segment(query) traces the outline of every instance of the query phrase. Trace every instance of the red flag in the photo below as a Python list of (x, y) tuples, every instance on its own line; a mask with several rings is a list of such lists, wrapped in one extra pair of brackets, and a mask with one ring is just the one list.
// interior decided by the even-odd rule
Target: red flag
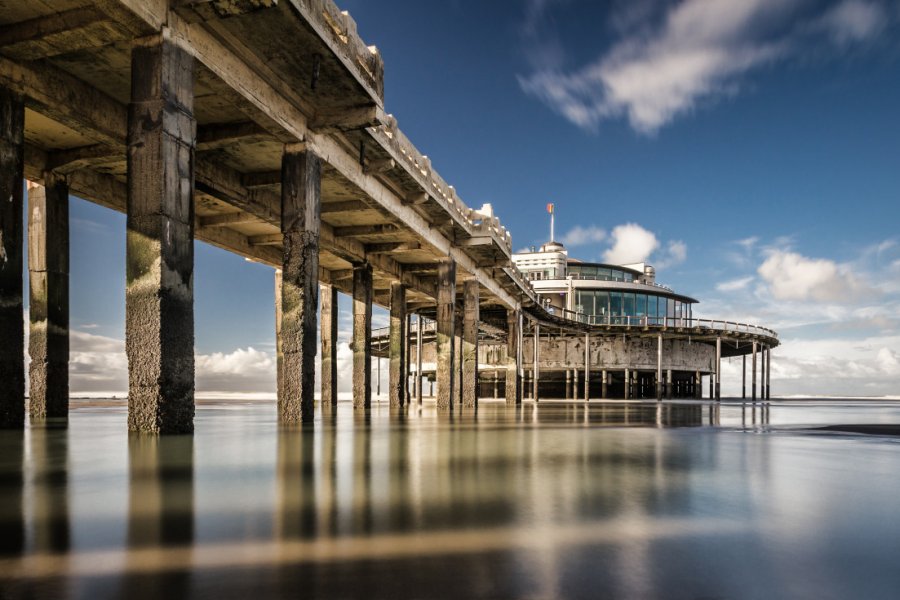
[(553, 214), (554, 210), (554, 204), (552, 203), (548, 203), (547, 206), (547, 211), (549, 214)]

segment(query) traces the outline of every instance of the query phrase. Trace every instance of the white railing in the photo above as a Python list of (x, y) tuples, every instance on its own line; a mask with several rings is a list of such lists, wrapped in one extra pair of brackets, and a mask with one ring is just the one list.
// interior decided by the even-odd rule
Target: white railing
[(752, 334), (777, 338), (778, 334), (773, 330), (763, 327), (750, 324), (721, 320), (686, 317), (636, 316), (592, 315), (562, 309), (552, 308), (551, 313), (568, 320), (584, 324), (599, 326), (628, 328), (637, 327), (666, 329), (670, 328), (701, 329), (709, 329), (717, 331)]

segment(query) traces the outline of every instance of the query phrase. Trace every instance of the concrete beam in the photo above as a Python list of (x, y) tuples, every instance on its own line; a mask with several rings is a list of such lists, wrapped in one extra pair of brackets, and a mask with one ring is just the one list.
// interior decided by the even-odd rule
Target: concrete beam
[(389, 359), (389, 398), (390, 406), (397, 407), (405, 405), (406, 395), (406, 367), (408, 359), (407, 350), (407, 324), (406, 301), (406, 288), (399, 282), (391, 283), (390, 304)]
[(173, 43), (160, 37), (132, 49), (132, 103), (129, 111), (128, 162), (126, 325), (126, 351), (129, 362), (129, 430), (155, 433), (188, 433), (193, 431), (194, 401), (193, 238), (194, 221), (193, 178), (195, 121), (192, 114), (194, 74), (192, 57)]
[(479, 309), (479, 283), (472, 278), (464, 283), (464, 304), (462, 357), (463, 367), (461, 387), (462, 385), (463, 406), (470, 407), (477, 407), (478, 399), (478, 336), (480, 316)]
[(23, 298), (23, 191), (24, 149), (24, 102), (22, 96), (11, 90), (0, 87), (0, 196), (3, 200), (0, 204), (0, 341), (0, 428), (24, 428), (25, 398)]
[(281, 225), (284, 247), (282, 273), (282, 331), (283, 369), (279, 414), (281, 423), (311, 422), (313, 418), (315, 386), (315, 371), (318, 298), (318, 263), (319, 245), (321, 160), (312, 152), (286, 152), (282, 159), (282, 184)]
[(30, 321), (29, 351), (31, 359), (29, 370), (30, 382), (30, 398), (29, 411), (32, 418), (67, 418), (69, 399), (68, 370), (69, 366), (69, 246), (68, 189), (64, 179), (48, 173), (45, 177), (47, 187), (29, 183), (28, 202), (29, 209), (28, 228), (30, 299), (29, 305)]
[(455, 348), (454, 344), (456, 319), (455, 314), (456, 286), (456, 263), (451, 259), (445, 259), (438, 264), (438, 290), (436, 324), (436, 372), (437, 390), (436, 401), (438, 409), (450, 409), (454, 395), (454, 360)]
[(321, 340), (321, 403), (323, 408), (333, 412), (337, 406), (338, 375), (337, 354), (338, 328), (338, 317), (339, 313), (337, 288), (329, 284), (322, 284), (321, 289), (321, 314), (320, 318)]
[(369, 408), (371, 404), (371, 338), (372, 298), (373, 291), (372, 280), (372, 266), (367, 263), (354, 265), (353, 284), (353, 333), (352, 341), (353, 363), (353, 403), (355, 408)]
[(226, 227), (232, 225), (239, 225), (251, 223), (259, 223), (259, 218), (244, 212), (229, 213), (199, 217), (198, 222), (199, 228), (204, 229), (219, 227)]

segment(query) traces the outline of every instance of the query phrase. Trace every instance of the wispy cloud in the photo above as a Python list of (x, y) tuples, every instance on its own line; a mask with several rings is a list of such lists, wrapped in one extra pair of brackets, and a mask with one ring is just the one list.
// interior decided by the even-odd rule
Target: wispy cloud
[(572, 247), (580, 246), (592, 243), (598, 243), (606, 240), (606, 231), (602, 228), (593, 225), (585, 226), (578, 225), (566, 233), (562, 238), (562, 243), (567, 246)]
[(541, 21), (534, 16), (547, 16), (551, 1), (531, 1), (523, 31), (532, 72), (519, 78), (520, 87), (584, 130), (595, 131), (603, 120), (625, 117), (636, 132), (651, 135), (678, 117), (694, 110), (699, 103), (738, 92), (743, 76), (767, 64), (797, 56), (807, 47), (826, 41), (837, 49), (878, 37), (891, 17), (879, 0), (844, 0), (825, 8), (807, 9), (805, 0), (686, 0), (676, 3), (637, 3), (639, 10), (625, 3), (614, 10), (610, 18), (619, 36), (605, 52), (591, 62), (575, 70), (563, 68), (565, 54), (550, 20)]
[(754, 276), (743, 277), (729, 280), (716, 285), (716, 290), (723, 292), (732, 292), (745, 290), (754, 280)]

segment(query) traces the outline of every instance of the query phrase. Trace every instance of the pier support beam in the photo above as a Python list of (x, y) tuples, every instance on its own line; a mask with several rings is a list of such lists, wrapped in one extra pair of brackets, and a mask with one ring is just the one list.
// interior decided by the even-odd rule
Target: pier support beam
[(455, 310), (456, 288), (456, 262), (449, 258), (441, 261), (438, 266), (438, 286), (436, 336), (436, 369), (437, 391), (436, 404), (439, 409), (445, 409), (450, 408), (454, 397), (454, 378), (455, 331), (456, 319)]
[(608, 398), (608, 372), (605, 368), (601, 372), (601, 399), (605, 399)]
[(587, 403), (590, 399), (590, 337), (589, 333), (585, 333), (585, 343), (584, 366), (584, 399)]
[(130, 430), (163, 434), (193, 432), (194, 395), (193, 240), (194, 226), (193, 173), (196, 124), (193, 114), (194, 65), (192, 56), (173, 42), (160, 36), (132, 49), (131, 88), (127, 142), (126, 349), (129, 365), (129, 397), (128, 426)]
[(506, 403), (516, 405), (521, 404), (522, 398), (520, 363), (520, 339), (521, 335), (520, 322), (520, 314), (519, 310), (507, 309), (507, 325), (508, 329), (505, 391)]
[(565, 386), (564, 399), (567, 400), (571, 399), (572, 395), (572, 370), (566, 368), (565, 375)]
[(478, 329), (480, 317), (479, 302), (479, 284), (477, 280), (471, 279), (464, 283), (464, 313), (462, 358), (463, 364), (462, 385), (463, 405), (469, 407), (477, 406), (478, 398)]
[(352, 285), (353, 307), (353, 329), (352, 334), (353, 370), (352, 376), (353, 388), (352, 394), (354, 408), (369, 408), (371, 404), (371, 358), (372, 302), (373, 290), (372, 267), (368, 263), (354, 264)]
[(765, 399), (768, 400), (770, 399), (770, 388), (771, 366), (771, 346), (766, 351), (766, 371), (765, 394)]
[(533, 347), (533, 366), (532, 397), (535, 402), (539, 401), (540, 360), (540, 325), (537, 323), (534, 324)]
[(657, 400), (659, 401), (663, 398), (662, 379), (662, 364), (663, 342), (662, 334), (658, 334), (657, 339), (657, 358), (656, 381), (656, 392)]
[(315, 372), (318, 295), (318, 264), (320, 207), (321, 159), (310, 151), (293, 152), (287, 151), (282, 154), (281, 184), (281, 227), (284, 243), (282, 270), (282, 316), (281, 343), (283, 352), (279, 416), (281, 423), (293, 423), (312, 420), (314, 412)]
[(573, 383), (570, 398), (573, 400), (577, 400), (579, 395), (580, 385), (580, 376), (578, 368), (574, 368), (572, 371), (572, 375)]
[(666, 398), (671, 400), (673, 397), (673, 373), (671, 369), (666, 369)]
[(766, 370), (766, 355), (767, 349), (765, 345), (761, 345), (760, 352), (761, 352), (760, 359), (760, 385), (759, 389), (760, 395), (760, 399), (763, 400), (765, 399), (765, 392)]
[(424, 321), (421, 315), (417, 315), (417, 322), (416, 345), (416, 375), (417, 383), (416, 388), (417, 402), (421, 405), (423, 401), (423, 391), (424, 379), (422, 375), (422, 368), (423, 360), (422, 356), (423, 348)]
[(702, 399), (702, 374), (698, 369), (695, 373), (694, 386), (694, 394), (696, 399)]
[(742, 357), (742, 399), (746, 399), (746, 353)]
[(69, 248), (68, 187), (64, 179), (48, 172), (44, 174), (45, 186), (30, 184), (28, 192), (28, 226), (30, 298), (29, 306), (30, 318), (29, 350), (31, 359), (29, 372), (30, 378), (30, 418), (66, 418), (68, 414), (69, 393), (68, 376), (69, 348)]
[(463, 355), (462, 351), (463, 343), (463, 318), (459, 311), (455, 308), (454, 345), (453, 368), (453, 379), (454, 377), (452, 404), (462, 405), (462, 389)]
[(0, 355), (0, 428), (24, 428), (25, 398), (23, 296), (23, 209), (24, 103), (22, 97), (4, 88), (0, 88), (0, 199), (0, 259)]
[(630, 399), (630, 382), (631, 374), (630, 369), (626, 368), (624, 372), (624, 399), (626, 400)]
[(716, 352), (715, 375), (715, 398), (718, 402), (721, 398), (721, 337), (716, 337)]
[(408, 359), (406, 353), (407, 348), (406, 329), (407, 325), (406, 304), (406, 288), (399, 282), (391, 282), (390, 311), (389, 350), (389, 402), (392, 407), (404, 406), (406, 401), (406, 363)]
[(337, 392), (338, 388), (337, 377), (338, 372), (337, 361), (338, 317), (339, 313), (338, 306), (338, 291), (332, 284), (323, 284), (321, 288), (321, 314), (320, 318), (321, 340), (321, 406), (325, 408), (336, 409), (338, 397)]
[(752, 356), (751, 379), (752, 399), (755, 403), (757, 396), (757, 342), (754, 340), (752, 343)]

